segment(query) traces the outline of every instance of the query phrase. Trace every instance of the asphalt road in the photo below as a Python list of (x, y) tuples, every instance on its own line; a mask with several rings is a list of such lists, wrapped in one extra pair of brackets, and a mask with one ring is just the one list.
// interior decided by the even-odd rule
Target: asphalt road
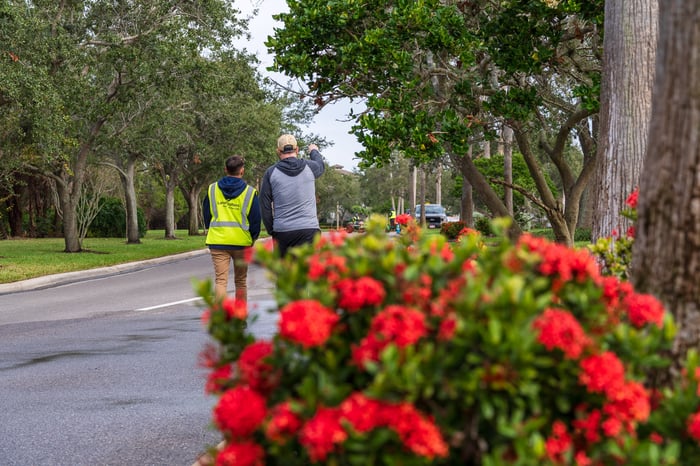
[[(216, 399), (203, 393), (205, 371), (198, 364), (198, 354), (210, 340), (200, 319), (202, 308), (193, 290), (192, 279), (211, 277), (212, 268), (208, 253), (182, 255), (178, 260), (159, 261), (133, 266), (47, 279), (0, 289), (0, 465), (190, 465), (204, 449), (220, 440), (218, 433), (210, 427), (210, 413)], [(275, 315), (265, 311), (273, 305), (271, 285), (260, 267), (251, 265), (249, 281), (250, 315), (260, 314), (252, 328), (259, 337), (269, 337), (275, 330)]]

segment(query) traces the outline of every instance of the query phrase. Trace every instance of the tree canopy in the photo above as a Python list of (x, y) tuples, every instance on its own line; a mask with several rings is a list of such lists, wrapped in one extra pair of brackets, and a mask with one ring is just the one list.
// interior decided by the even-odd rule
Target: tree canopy
[[(247, 25), (230, 2), (222, 0), (191, 1), (40, 1), (12, 0), (0, 6), (0, 127), (0, 166), (4, 183), (0, 201), (18, 196), (18, 183), (24, 182), (20, 175), (49, 179), (58, 195), (57, 211), (61, 216), (67, 252), (79, 251), (75, 213), (90, 166), (104, 163), (120, 171), (126, 197), (132, 197), (136, 163), (150, 168), (171, 167), (174, 171), (163, 174), (184, 192), (196, 196), (198, 189), (221, 174), (222, 159), (234, 152), (246, 156), (250, 175), (259, 174), (273, 159), (274, 140), (283, 124), (283, 111), (289, 100), (267, 88), (256, 70), (256, 58), (236, 51), (232, 40), (245, 32)], [(127, 200), (127, 210), (134, 205)]]
[[(576, 1), (488, 2), (400, 1), (365, 3), (353, 0), (335, 2), (289, 1), (289, 12), (276, 16), (284, 25), (266, 43), (276, 57), (273, 69), (303, 79), (317, 106), (341, 98), (366, 99), (367, 110), (358, 116), (353, 130), (365, 149), (360, 155), (363, 164), (386, 163), (397, 149), (418, 163), (448, 155), (486, 200), (490, 209), (497, 215), (509, 215), (506, 208), (466, 156), (470, 146), (495, 138), (503, 125), (512, 127), (548, 215), (564, 241), (568, 240), (577, 218), (578, 199), (589, 177), (590, 168), (574, 174), (561, 156), (574, 131), (589, 158), (594, 158), (589, 118), (597, 112), (603, 1)], [(556, 167), (573, 210), (567, 212), (548, 187), (535, 151), (540, 149)]]

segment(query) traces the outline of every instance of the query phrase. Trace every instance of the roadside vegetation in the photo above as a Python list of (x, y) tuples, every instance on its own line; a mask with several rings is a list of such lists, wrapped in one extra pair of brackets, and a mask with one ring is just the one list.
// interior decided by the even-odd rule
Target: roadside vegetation
[(149, 230), (139, 244), (127, 244), (123, 238), (85, 238), (83, 245), (83, 252), (78, 254), (64, 253), (65, 244), (63, 238), (21, 239), (0, 241), (0, 283), (7, 283), (34, 278), (41, 276), (97, 268), (150, 259), (197, 250), (204, 248), (205, 236), (188, 236), (186, 230), (177, 230), (177, 240), (165, 240), (164, 230)]
[[(127, 244), (123, 238), (86, 238), (83, 244), (84, 248), (81, 253), (65, 253), (63, 238), (46, 238), (16, 239), (0, 241), (0, 284), (10, 283), (52, 274), (72, 272), (145, 260), (188, 252), (205, 248), (205, 237), (190, 235), (184, 230), (176, 230), (176, 239), (165, 239), (163, 230), (149, 230), (141, 240), (141, 244)], [(535, 235), (550, 239), (554, 235), (550, 229), (539, 229), (531, 231)], [(426, 229), (425, 235), (438, 235), (441, 231), (437, 229)], [(584, 247), (591, 243), (587, 241), (576, 241), (576, 247)], [(261, 238), (267, 236), (263, 229)]]

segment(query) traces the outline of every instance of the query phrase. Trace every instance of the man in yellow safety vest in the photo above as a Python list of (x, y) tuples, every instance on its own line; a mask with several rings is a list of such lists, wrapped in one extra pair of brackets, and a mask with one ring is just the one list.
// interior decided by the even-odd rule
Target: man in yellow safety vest
[(209, 186), (203, 205), (204, 224), (207, 229), (206, 244), (209, 248), (215, 272), (215, 291), (217, 299), (223, 299), (227, 294), (228, 278), (231, 260), (233, 260), (235, 295), (237, 300), (247, 301), (247, 283), (248, 261), (246, 254), (259, 236), (261, 228), (261, 214), (257, 191), (243, 180), (244, 166), (244, 157), (235, 155), (225, 159), (225, 176)]

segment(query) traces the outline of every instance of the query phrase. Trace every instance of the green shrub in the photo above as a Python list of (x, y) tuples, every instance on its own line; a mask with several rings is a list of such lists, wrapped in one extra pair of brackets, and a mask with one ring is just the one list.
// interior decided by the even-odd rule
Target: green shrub
[(449, 240), (453, 240), (457, 239), (459, 235), (462, 230), (467, 227), (466, 223), (462, 221), (456, 221), (454, 222), (443, 222), (441, 226), (441, 233), (446, 236)]
[(574, 241), (577, 242), (589, 242), (590, 244), (592, 237), (592, 232), (590, 228), (577, 228), (575, 231), (574, 237)]
[(479, 216), (474, 218), (474, 223), (475, 229), (485, 236), (493, 236), (493, 230), (491, 224), (491, 219), (486, 216)]
[[(109, 197), (100, 199), (100, 210), (90, 226), (88, 236), (93, 237), (126, 237), (126, 213), (122, 201), (117, 198)], [(137, 209), (139, 235), (142, 239), (146, 232), (146, 224), (145, 217), (141, 209)]]
[[(574, 242), (591, 242), (591, 229), (585, 228), (577, 228), (574, 235)], [(552, 228), (539, 228), (530, 230), (530, 233), (537, 236), (545, 238), (553, 242), (555, 238)]]

